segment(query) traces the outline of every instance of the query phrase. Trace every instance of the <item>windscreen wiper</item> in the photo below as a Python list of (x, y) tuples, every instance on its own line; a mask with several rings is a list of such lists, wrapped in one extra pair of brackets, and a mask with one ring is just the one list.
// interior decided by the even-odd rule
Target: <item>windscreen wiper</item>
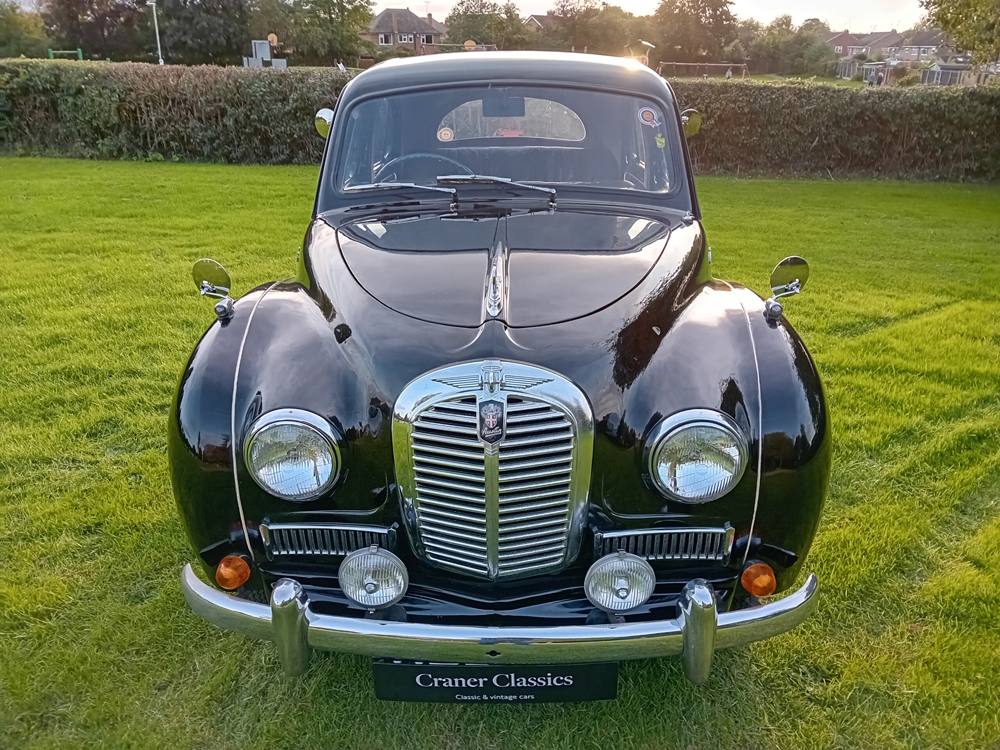
[(556, 203), (556, 189), (520, 182), (505, 177), (471, 174), (473, 175), (447, 175), (437, 176), (436, 180), (437, 184), (492, 184), (542, 192), (548, 195), (550, 208), (554, 210)]
[(448, 193), (451, 197), (451, 208), (453, 211), (457, 210), (458, 202), (458, 194), (455, 188), (440, 187), (407, 182), (378, 182), (368, 184), (356, 185), (345, 188), (344, 192), (348, 193), (359, 192), (366, 192), (384, 189), (390, 189), (409, 188), (426, 190), (430, 191)]

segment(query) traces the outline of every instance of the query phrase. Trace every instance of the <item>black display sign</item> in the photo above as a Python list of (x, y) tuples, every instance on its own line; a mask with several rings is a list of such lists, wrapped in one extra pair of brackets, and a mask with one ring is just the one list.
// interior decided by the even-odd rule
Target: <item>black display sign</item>
[(382, 700), (415, 702), (482, 703), (526, 703), (612, 700), (617, 697), (618, 663), (595, 663), (552, 665), (480, 665), (404, 662), (388, 659), (373, 659), (372, 670), (376, 697)]

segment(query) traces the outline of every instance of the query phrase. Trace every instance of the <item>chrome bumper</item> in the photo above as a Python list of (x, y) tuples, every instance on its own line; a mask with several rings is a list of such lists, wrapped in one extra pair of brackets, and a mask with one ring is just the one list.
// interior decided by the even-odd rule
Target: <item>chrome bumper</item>
[(307, 670), (310, 648), (409, 660), (487, 664), (550, 664), (635, 659), (681, 654), (686, 675), (696, 683), (707, 680), (715, 651), (769, 638), (795, 628), (816, 609), (818, 580), (812, 573), (801, 588), (781, 600), (739, 611), (718, 613), (712, 588), (700, 579), (689, 582), (682, 593), (678, 618), (664, 621), (540, 627), (477, 627), (421, 624), (323, 615), (312, 612), (300, 584), (289, 579), (281, 579), (273, 589), (270, 606), (239, 599), (205, 584), (187, 564), (182, 573), (182, 589), (189, 606), (203, 619), (219, 627), (259, 639), (275, 641), (284, 670), (293, 676)]

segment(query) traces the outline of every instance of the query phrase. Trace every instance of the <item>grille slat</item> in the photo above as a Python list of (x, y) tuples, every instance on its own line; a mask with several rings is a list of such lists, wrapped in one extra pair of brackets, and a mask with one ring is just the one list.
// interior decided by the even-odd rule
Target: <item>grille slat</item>
[(652, 561), (695, 560), (727, 563), (731, 549), (734, 530), (727, 526), (722, 528), (708, 528), (650, 529), (630, 531), (595, 532), (595, 558), (621, 550), (626, 551)]
[(549, 444), (559, 441), (570, 441), (572, 438), (572, 431), (564, 428), (558, 432), (538, 434), (533, 432), (529, 436), (510, 439), (504, 441), (504, 446), (514, 449), (538, 445)]

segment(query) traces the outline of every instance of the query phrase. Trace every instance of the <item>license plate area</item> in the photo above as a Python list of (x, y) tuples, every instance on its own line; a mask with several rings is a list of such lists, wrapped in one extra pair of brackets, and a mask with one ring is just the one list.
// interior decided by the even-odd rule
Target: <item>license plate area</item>
[(486, 665), (418, 662), (376, 658), (371, 662), (376, 697), (381, 700), (411, 702), (478, 703), (528, 703), (612, 700), (617, 697), (618, 662), (548, 665)]

